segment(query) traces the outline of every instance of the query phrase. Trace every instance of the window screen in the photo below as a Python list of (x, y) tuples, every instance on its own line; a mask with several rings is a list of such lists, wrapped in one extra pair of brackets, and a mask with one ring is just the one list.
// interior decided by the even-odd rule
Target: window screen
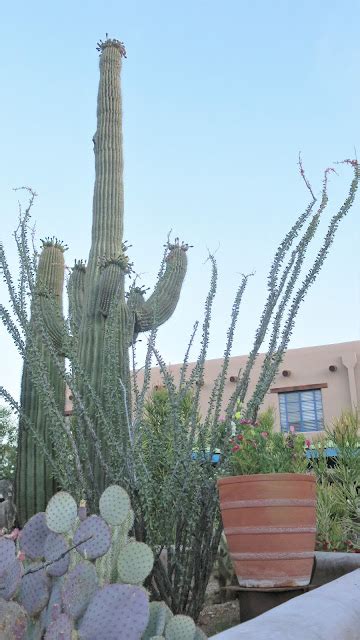
[(288, 432), (290, 427), (294, 426), (296, 431), (301, 432), (316, 431), (324, 429), (323, 418), (323, 411), (321, 389), (315, 389), (311, 390), (279, 393), (280, 415), (281, 431)]

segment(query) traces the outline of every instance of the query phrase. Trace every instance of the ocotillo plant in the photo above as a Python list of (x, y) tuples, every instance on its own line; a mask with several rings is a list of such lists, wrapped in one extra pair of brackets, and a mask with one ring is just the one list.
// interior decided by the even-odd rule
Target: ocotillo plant
[[(65, 396), (65, 384), (38, 330), (39, 313), (44, 320), (50, 314), (58, 317), (60, 326), (62, 318), (64, 271), (64, 245), (55, 239), (47, 239), (43, 241), (43, 246), (38, 265), (36, 286), (33, 292), (33, 299), (31, 317), (27, 334), (27, 341), (21, 388), (21, 404), (23, 415), (20, 419), (16, 473), (16, 503), (19, 522), (23, 524), (31, 515), (42, 510), (56, 490), (56, 483), (53, 470), (44, 455), (44, 446), (51, 456), (54, 445), (49, 417), (44, 409), (37, 387), (34, 383), (32, 373), (27, 362), (30, 352), (37, 352), (37, 358), (42, 361), (48, 375), (48, 381), (53, 391), (58, 410), (63, 411)], [(64, 359), (61, 347), (61, 336), (53, 333), (52, 341), (60, 359)], [(29, 421), (33, 426), (32, 430), (26, 425)]]

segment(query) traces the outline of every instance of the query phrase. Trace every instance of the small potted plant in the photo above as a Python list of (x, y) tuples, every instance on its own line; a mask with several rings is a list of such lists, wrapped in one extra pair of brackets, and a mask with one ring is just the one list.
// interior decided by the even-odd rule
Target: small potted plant
[(242, 419), (238, 411), (233, 422), (233, 434), (229, 444), (229, 454), (225, 464), (229, 475), (218, 479), (221, 512), (230, 555), (234, 565), (239, 584), (244, 587), (265, 588), (306, 586), (310, 582), (313, 565), (316, 533), (316, 487), (314, 474), (308, 472), (305, 449), (309, 444), (301, 434), (297, 434), (293, 426), (288, 434), (273, 432), (274, 418), (272, 410), (260, 414), (257, 422)]

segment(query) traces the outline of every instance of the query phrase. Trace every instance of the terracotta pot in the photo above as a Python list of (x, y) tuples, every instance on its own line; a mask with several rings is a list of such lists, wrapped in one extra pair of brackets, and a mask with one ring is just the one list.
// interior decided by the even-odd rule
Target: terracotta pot
[(309, 584), (313, 567), (316, 530), (316, 490), (315, 477), (311, 475), (286, 473), (282, 474), (260, 474), (248, 476), (235, 476), (218, 479), (221, 513), (230, 554), (240, 586), (261, 588), (303, 586)]

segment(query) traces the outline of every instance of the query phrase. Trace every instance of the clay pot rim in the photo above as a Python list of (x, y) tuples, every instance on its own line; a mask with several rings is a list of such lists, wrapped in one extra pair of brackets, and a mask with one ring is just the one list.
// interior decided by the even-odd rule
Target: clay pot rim
[(270, 473), (268, 474), (255, 474), (247, 475), (225, 476), (217, 479), (217, 484), (220, 485), (229, 484), (233, 484), (245, 482), (257, 482), (262, 480), (271, 481), (294, 480), (298, 480), (304, 482), (308, 482), (315, 483), (316, 479), (314, 474), (298, 473)]

